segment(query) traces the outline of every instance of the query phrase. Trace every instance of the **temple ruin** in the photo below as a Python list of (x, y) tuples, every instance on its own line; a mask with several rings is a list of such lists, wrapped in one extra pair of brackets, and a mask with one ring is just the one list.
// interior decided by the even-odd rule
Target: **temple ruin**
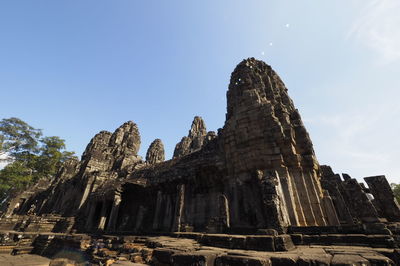
[[(400, 209), (385, 176), (365, 177), (368, 187), (346, 174), (335, 174), (329, 166), (319, 165), (308, 133), (284, 83), (270, 66), (251, 57), (242, 61), (232, 73), (227, 94), (227, 109), (225, 125), (216, 132), (208, 131), (202, 117), (195, 117), (188, 133), (176, 146), (172, 159), (166, 161), (163, 142), (159, 138), (152, 142), (143, 160), (138, 154), (141, 142), (138, 126), (132, 121), (124, 123), (113, 133), (102, 131), (94, 136), (86, 148), (80, 161), (67, 161), (52, 181), (44, 180), (11, 200), (0, 221), (1, 242), (19, 248), (17, 237), (30, 239), (29, 252), (51, 256), (56, 248), (80, 244), (81, 251), (83, 241), (116, 241), (122, 245), (142, 239), (147, 247), (150, 240), (161, 246), (155, 245), (147, 263), (157, 265), (400, 265)], [(296, 252), (307, 246), (338, 246), (369, 247), (368, 252), (325, 251), (324, 256), (312, 253), (306, 261)], [(188, 241), (185, 245), (219, 247), (220, 251), (208, 253), (195, 248), (170, 247), (161, 236)], [(296, 259), (288, 258), (295, 264), (285, 264), (265, 253), (278, 251), (297, 254)], [(261, 253), (233, 255), (221, 249)], [(339, 264), (351, 260), (370, 264)]]

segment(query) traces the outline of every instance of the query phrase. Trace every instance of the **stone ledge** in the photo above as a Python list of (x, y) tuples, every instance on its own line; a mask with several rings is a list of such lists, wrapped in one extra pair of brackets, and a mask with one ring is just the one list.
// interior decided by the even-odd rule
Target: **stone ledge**
[(171, 235), (175, 237), (180, 237), (193, 239), (199, 242), (200, 244), (205, 245), (217, 247), (233, 249), (260, 250), (258, 251), (286, 251), (294, 249), (294, 245), (290, 236), (291, 235), (279, 235), (275, 236), (269, 235), (238, 235), (216, 234), (190, 233), (182, 233), (178, 232)]
[(346, 246), (350, 245), (355, 246), (360, 246), (382, 248), (395, 248), (398, 246), (393, 237), (389, 235), (375, 235), (353, 234), (340, 234), (318, 235), (308, 235), (295, 234), (291, 235), (292, 242), (296, 245), (333, 245)]

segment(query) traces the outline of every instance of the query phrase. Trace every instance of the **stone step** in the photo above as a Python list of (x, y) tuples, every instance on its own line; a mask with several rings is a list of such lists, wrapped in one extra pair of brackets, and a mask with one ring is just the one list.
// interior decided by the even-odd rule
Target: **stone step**
[(262, 251), (286, 251), (294, 249), (294, 245), (290, 236), (288, 235), (279, 235), (275, 236), (265, 235), (236, 235), (214, 234), (203, 234), (197, 241), (201, 244), (216, 247), (235, 249), (255, 250)]
[(331, 226), (309, 226), (305, 227), (297, 226), (290, 226), (288, 229), (288, 233), (291, 234), (316, 235), (331, 234), (373, 234), (371, 235), (380, 234), (392, 234), (387, 228), (386, 224), (382, 223), (369, 223), (371, 224), (357, 225), (353, 225)]
[(32, 246), (22, 246), (20, 247), (15, 247), (11, 252), (12, 255), (15, 255), (28, 254), (32, 252), (33, 248)]
[(295, 245), (330, 245), (349, 246), (347, 245), (362, 246), (380, 248), (397, 248), (398, 246), (396, 242), (392, 236), (388, 235), (375, 235), (353, 234), (340, 234), (318, 235), (310, 235), (292, 234), (291, 236), (292, 240)]
[(17, 247), (14, 245), (1, 245), (0, 248), (0, 254), (10, 254), (13, 249)]
[(397, 265), (389, 258), (380, 254), (370, 251), (365, 251), (360, 255), (354, 254), (350, 246), (348, 253), (342, 250), (331, 250), (330, 254), (320, 250), (316, 252), (311, 249), (303, 252), (257, 252), (247, 253), (243, 251), (239, 251), (235, 254), (225, 253), (221, 250), (211, 250), (185, 251), (163, 248), (154, 249), (152, 261), (155, 265), (202, 265), (227, 266), (239, 266), (246, 265), (269, 266), (304, 265), (324, 265), (339, 266), (362, 265), (368, 265), (391, 266)]

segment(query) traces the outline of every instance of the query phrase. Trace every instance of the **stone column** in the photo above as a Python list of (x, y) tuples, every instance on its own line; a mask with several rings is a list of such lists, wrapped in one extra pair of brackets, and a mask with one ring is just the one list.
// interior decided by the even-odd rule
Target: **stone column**
[(162, 222), (163, 228), (163, 230), (167, 231), (171, 230), (171, 222), (173, 213), (171, 200), (171, 196), (170, 194), (166, 194), (164, 198), (165, 202), (165, 205), (164, 218)]
[(91, 229), (93, 226), (93, 220), (94, 216), (93, 218), (95, 212), (96, 206), (97, 205), (96, 202), (90, 202), (89, 210), (89, 214), (88, 214), (85, 226), (86, 231), (87, 230), (91, 230)]
[(227, 199), (225, 195), (224, 194), (220, 194), (218, 198), (219, 202), (219, 212), (222, 217), (224, 221), (224, 225), (226, 228), (230, 228), (230, 217), (229, 204)]
[(180, 232), (181, 230), (181, 223), (183, 212), (185, 196), (185, 185), (183, 184), (179, 185), (178, 186), (178, 190), (175, 209), (175, 213), (174, 222), (172, 227), (172, 231), (175, 231)]
[(89, 177), (87, 182), (86, 185), (85, 190), (83, 194), (78, 208), (80, 209), (85, 202), (88, 196), (92, 189), (94, 183), (96, 179), (96, 176), (92, 177)]
[(159, 223), (159, 219), (161, 207), (163, 201), (162, 192), (158, 190), (157, 195), (156, 207), (155, 211), (153, 223), (153, 230), (158, 230), (160, 228)]
[(317, 176), (316, 172), (312, 169), (311, 169), (307, 171), (304, 171), (304, 176), (305, 182), (307, 186), (307, 189), (311, 204), (311, 207), (313, 211), (314, 216), (316, 220), (317, 225), (321, 226), (325, 226), (326, 224), (321, 206), (320, 198), (321, 200), (322, 198), (322, 194), (315, 178)]
[(296, 184), (293, 179), (295, 178), (288, 172), (288, 178), (291, 185), (293, 194), (293, 198), (294, 206), (297, 217), (297, 223), (291, 225), (298, 226), (306, 226), (306, 221), (305, 219), (303, 209), (300, 200), (296, 185)]
[(294, 168), (294, 167), (289, 170), (293, 176), (293, 180), (296, 186), (300, 201), (303, 211), (307, 227), (308, 226), (313, 226), (317, 225), (315, 217), (311, 206), (311, 202), (309, 196), (308, 190), (305, 182), (303, 173), (301, 168), (298, 167)]
[(115, 192), (114, 199), (110, 215), (109, 222), (107, 227), (107, 231), (115, 231), (116, 229), (117, 220), (121, 201), (121, 194), (118, 190)]
[(329, 192), (327, 191), (323, 191), (324, 195), (322, 199), (322, 204), (325, 215), (325, 218), (329, 226), (339, 226), (340, 224), (340, 222), (336, 213), (334, 205), (332, 199), (329, 195)]
[(325, 166), (321, 166), (321, 170), (322, 174), (321, 181), (322, 188), (328, 192), (332, 200), (336, 213), (341, 224), (347, 224), (349, 225), (354, 224), (354, 220), (350, 211), (350, 205), (346, 202), (347, 196), (346, 198), (345, 192), (342, 185), (342, 181), (339, 175), (333, 173), (331, 167), (323, 165)]
[(282, 199), (282, 194), (280, 186), (279, 177), (276, 171), (272, 172), (266, 171), (262, 171), (258, 170), (257, 175), (261, 182), (262, 196), (264, 206), (265, 213), (269, 216), (266, 225), (268, 229), (276, 229), (279, 233), (283, 233), (285, 228), (289, 225), (289, 219), (286, 208)]
[(106, 211), (107, 207), (106, 204), (107, 206), (105, 199), (102, 203), (102, 206), (100, 219), (98, 227), (99, 230), (104, 230), (105, 225), (107, 217), (107, 215)]
[(288, 174), (286, 167), (282, 167), (277, 171), (279, 176), (280, 182), (282, 189), (290, 221), (291, 226), (292, 225), (298, 225), (299, 222), (298, 215), (295, 209), (295, 202), (293, 190), (292, 185), (290, 181), (290, 177)]
[(135, 226), (134, 231), (136, 232), (140, 231), (140, 230), (142, 227), (143, 220), (146, 214), (147, 208), (142, 205), (140, 205), (137, 213)]

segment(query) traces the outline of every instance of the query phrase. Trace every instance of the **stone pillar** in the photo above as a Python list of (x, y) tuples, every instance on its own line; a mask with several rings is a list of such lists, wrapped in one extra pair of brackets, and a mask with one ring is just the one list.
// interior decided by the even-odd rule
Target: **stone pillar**
[(121, 201), (121, 195), (119, 191), (116, 191), (115, 194), (113, 203), (112, 207), (108, 224), (107, 229), (107, 231), (115, 231), (116, 229), (117, 220)]
[(295, 226), (299, 224), (298, 214), (297, 213), (295, 207), (295, 197), (293, 191), (292, 185), (290, 181), (290, 178), (287, 171), (286, 167), (282, 167), (277, 171), (279, 176), (280, 182), (282, 189), (290, 221), (290, 224)]
[(340, 224), (332, 199), (329, 195), (329, 192), (327, 191), (323, 191), (324, 195), (322, 199), (322, 204), (325, 215), (325, 218), (329, 226), (339, 226)]
[(364, 179), (368, 185), (370, 191), (374, 197), (374, 199), (379, 208), (387, 220), (391, 222), (400, 222), (400, 210), (399, 205), (397, 201), (394, 196), (393, 192), (385, 176), (372, 176), (370, 177), (365, 177)]
[(185, 185), (183, 184), (179, 185), (178, 186), (177, 197), (176, 201), (174, 222), (172, 227), (172, 231), (175, 231), (180, 232), (181, 230), (181, 224), (184, 206), (185, 194)]
[(321, 182), (322, 188), (328, 192), (332, 200), (336, 213), (341, 224), (347, 224), (349, 225), (354, 224), (354, 220), (350, 211), (350, 204), (347, 203), (347, 198), (342, 182), (340, 175), (334, 174), (330, 166), (322, 165), (321, 170), (322, 175)]
[(262, 194), (263, 203), (264, 203), (265, 214), (268, 214), (268, 218), (266, 222), (267, 229), (276, 229), (279, 233), (283, 233), (285, 228), (289, 225), (289, 219), (286, 207), (282, 198), (282, 190), (280, 186), (279, 177), (276, 171), (272, 172), (266, 171), (262, 171), (258, 170), (257, 175), (261, 182)]
[(42, 214), (42, 212), (45, 206), (46, 206), (49, 199), (49, 197), (45, 198), (47, 199), (44, 199), (40, 206), (38, 210), (38, 214)]
[(153, 223), (153, 230), (157, 230), (160, 229), (159, 222), (159, 218), (160, 214), (161, 206), (163, 202), (162, 192), (160, 191), (157, 192), (157, 197), (155, 213)]
[(311, 202), (309, 196), (303, 173), (301, 168), (293, 168), (289, 170), (292, 173), (294, 182), (296, 186), (300, 201), (303, 211), (305, 219), (306, 225), (309, 226), (313, 226), (317, 225), (315, 217), (311, 206)]
[(320, 199), (322, 199), (322, 193), (320, 188), (315, 177), (317, 176), (316, 172), (312, 169), (308, 171), (304, 171), (304, 177), (306, 185), (307, 185), (307, 189), (311, 204), (311, 206), (317, 225), (321, 226), (325, 226), (327, 224), (326, 223), (322, 209)]
[(220, 194), (218, 198), (219, 204), (219, 212), (222, 217), (224, 221), (224, 224), (226, 228), (230, 228), (230, 217), (229, 204), (227, 199), (225, 195), (224, 194)]
[(136, 232), (140, 231), (140, 230), (142, 226), (143, 220), (146, 214), (147, 208), (142, 205), (140, 205), (137, 213), (135, 226), (134, 231)]
[(96, 179), (96, 176), (92, 177), (89, 177), (83, 194), (78, 208), (80, 209), (85, 202), (88, 196), (92, 189), (94, 183)]
[(296, 184), (293, 179), (294, 179), (292, 175), (288, 174), (288, 178), (292, 188), (293, 196), (293, 200), (295, 209), (297, 216), (298, 220), (297, 218), (298, 223), (297, 224), (293, 224), (291, 225), (298, 226), (306, 226), (306, 221), (305, 219), (303, 210), (297, 190), (296, 185)]
[(96, 206), (97, 205), (96, 202), (90, 202), (89, 211), (86, 222), (85, 227), (86, 230), (91, 230), (93, 226), (93, 220), (94, 216), (93, 218), (95, 212)]
[(100, 219), (98, 227), (99, 230), (104, 230), (107, 217), (107, 212), (106, 214), (107, 209), (107, 205), (105, 199), (102, 203), (102, 206)]
[(164, 218), (162, 222), (163, 228), (163, 230), (168, 231), (172, 230), (171, 229), (171, 221), (173, 213), (171, 200), (171, 196), (170, 194), (166, 194), (164, 198), (165, 203)]
[[(230, 184), (232, 192), (231, 193), (231, 215), (230, 217), (231, 221), (231, 225), (233, 219), (233, 224), (235, 224), (239, 222), (240, 221), (239, 216), (239, 194), (237, 181), (236, 181), (232, 184)], [(232, 214), (233, 212), (233, 216)]]

